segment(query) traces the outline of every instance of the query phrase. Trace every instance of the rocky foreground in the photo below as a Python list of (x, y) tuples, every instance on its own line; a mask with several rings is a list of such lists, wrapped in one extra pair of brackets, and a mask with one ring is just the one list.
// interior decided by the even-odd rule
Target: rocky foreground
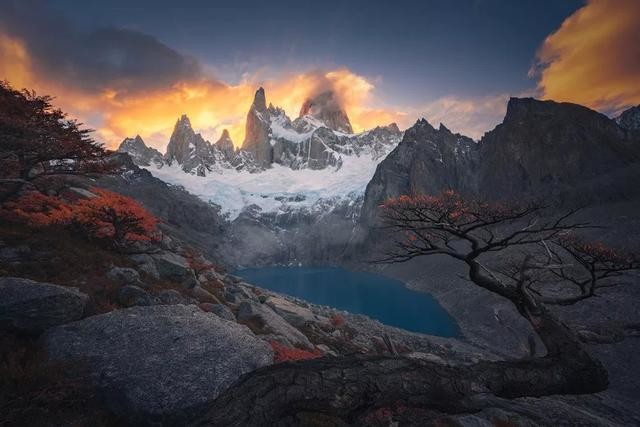
[[(112, 266), (105, 276), (117, 286), (114, 303), (105, 313), (95, 313), (91, 306), (96, 298), (71, 287), (14, 277), (0, 277), (0, 329), (7, 333), (37, 337), (37, 345), (45, 354), (48, 362), (82, 375), (96, 390), (107, 409), (120, 419), (131, 424), (183, 425), (197, 419), (216, 398), (244, 374), (268, 365), (290, 360), (357, 354), (382, 354), (394, 352), (416, 359), (436, 360), (442, 363), (468, 363), (482, 359), (497, 359), (497, 354), (457, 339), (434, 337), (404, 331), (383, 325), (369, 318), (314, 305), (258, 288), (233, 275), (220, 273), (211, 268), (196, 273), (183, 255), (169, 251), (128, 256), (133, 267)], [(21, 262), (27, 256), (5, 246), (2, 254), (9, 263)], [(174, 286), (160, 289), (151, 284), (163, 279)]]
[[(133, 267), (112, 267), (105, 275), (117, 284), (117, 301), (112, 310), (99, 314), (90, 313), (91, 297), (77, 289), (15, 277), (0, 278), (0, 329), (10, 333), (37, 336), (37, 344), (45, 353), (48, 362), (80, 375), (93, 386), (107, 409), (123, 423), (139, 425), (183, 425), (195, 422), (209, 426), (210, 409), (218, 397), (245, 374), (272, 364), (312, 358), (332, 359), (344, 355), (362, 354), (370, 356), (398, 353), (402, 359), (435, 362), (444, 366), (466, 365), (482, 360), (497, 360), (505, 357), (481, 345), (472, 344), (465, 338), (443, 338), (408, 332), (383, 325), (369, 318), (311, 304), (256, 287), (235, 276), (207, 268), (196, 273), (184, 256), (170, 251), (130, 256)], [(447, 421), (459, 425), (480, 425), (517, 420), (518, 425), (552, 424), (554, 419), (560, 418), (587, 425), (621, 425), (639, 421), (624, 412), (609, 406), (598, 396), (517, 399), (511, 403), (512, 409), (486, 409), (474, 414), (462, 414)], [(376, 410), (370, 416), (373, 425), (386, 425), (387, 413)], [(175, 287), (161, 289), (148, 285), (155, 279), (169, 280)], [(430, 414), (411, 414), (409, 424), (426, 422)], [(16, 254), (5, 248), (3, 256)], [(318, 420), (297, 420), (302, 424)]]

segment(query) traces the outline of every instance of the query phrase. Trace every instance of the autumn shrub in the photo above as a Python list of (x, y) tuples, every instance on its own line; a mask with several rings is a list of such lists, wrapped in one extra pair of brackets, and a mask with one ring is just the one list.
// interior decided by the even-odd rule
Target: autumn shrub
[(135, 200), (111, 191), (93, 188), (91, 191), (97, 195), (95, 197), (84, 199), (75, 204), (73, 208), (73, 222), (81, 227), (89, 236), (99, 239), (105, 239), (111, 241), (117, 246), (124, 246), (129, 243), (138, 242), (148, 242), (160, 240), (157, 228), (158, 220)]
[(117, 248), (121, 248), (136, 242), (153, 242), (159, 240), (159, 233), (157, 228), (158, 220), (135, 200), (117, 193), (101, 189), (93, 188), (94, 197), (82, 199), (74, 203), (70, 203), (59, 197), (48, 196), (36, 191), (28, 192), (17, 199), (4, 203), (0, 211), (0, 218), (8, 221), (21, 223), (36, 228), (50, 227), (54, 225), (68, 227), (78, 230), (86, 237), (107, 242)]
[(45, 227), (55, 225), (67, 225), (71, 222), (72, 216), (72, 206), (68, 204), (63, 200), (57, 197), (48, 196), (36, 191), (31, 191), (14, 200), (4, 203), (0, 209), (0, 218), (6, 221), (22, 223), (35, 228)]
[(284, 346), (276, 341), (270, 341), (270, 344), (274, 352), (274, 361), (277, 363), (289, 361), (293, 361), (302, 360), (312, 359), (320, 357), (323, 354), (317, 349), (312, 351), (291, 347)]

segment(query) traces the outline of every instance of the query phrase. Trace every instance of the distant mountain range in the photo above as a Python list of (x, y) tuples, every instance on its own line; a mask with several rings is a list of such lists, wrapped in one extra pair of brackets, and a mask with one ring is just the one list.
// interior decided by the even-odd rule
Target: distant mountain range
[(386, 199), (404, 194), (436, 194), (444, 190), (452, 189), (464, 194), (496, 200), (518, 200), (543, 197), (549, 200), (586, 202), (618, 197), (621, 193), (635, 192), (638, 184), (622, 177), (626, 174), (640, 174), (640, 136), (638, 132), (640, 120), (640, 108), (633, 107), (614, 119), (577, 104), (542, 101), (531, 98), (510, 98), (503, 122), (487, 133), (476, 143), (464, 136), (452, 133), (442, 125), (437, 129), (423, 119), (407, 130), (401, 143), (381, 162), (366, 191), (362, 217), (367, 222), (376, 216), (378, 205)]
[(394, 123), (359, 134), (354, 134), (348, 116), (340, 107), (332, 92), (328, 91), (306, 100), (300, 111), (300, 116), (292, 121), (281, 108), (266, 104), (265, 90), (259, 87), (246, 119), (246, 135), (241, 148), (236, 151), (226, 129), (217, 142), (212, 144), (195, 131), (186, 115), (178, 118), (164, 155), (152, 148), (146, 146), (140, 136), (124, 139), (118, 151), (129, 153), (136, 164), (143, 166), (179, 165), (184, 172), (204, 177), (211, 173), (221, 173), (227, 170), (247, 171), (253, 173), (264, 171), (276, 164), (296, 170), (301, 169), (319, 170), (330, 167), (341, 168), (344, 156), (365, 156), (376, 160), (387, 154), (401, 139), (402, 133)]
[(134, 162), (166, 182), (182, 186), (205, 201), (218, 205), (228, 219), (226, 255), (230, 263), (244, 265), (298, 262), (325, 262), (339, 258), (367, 239), (383, 201), (403, 194), (436, 194), (447, 188), (464, 194), (496, 200), (519, 200), (542, 197), (550, 203), (591, 204), (640, 197), (640, 107), (633, 107), (614, 119), (579, 105), (523, 98), (510, 98), (504, 121), (477, 141), (452, 132), (441, 124), (436, 128), (423, 118), (402, 133), (395, 124), (356, 134), (351, 133), (350, 120), (329, 92), (305, 101), (298, 118), (291, 120), (282, 109), (267, 104), (264, 90), (259, 88), (247, 116), (246, 135), (241, 148), (236, 150), (226, 131), (216, 143), (210, 143), (194, 130), (185, 115), (178, 119), (165, 154), (146, 146), (140, 137), (124, 139), (119, 150), (129, 154)]

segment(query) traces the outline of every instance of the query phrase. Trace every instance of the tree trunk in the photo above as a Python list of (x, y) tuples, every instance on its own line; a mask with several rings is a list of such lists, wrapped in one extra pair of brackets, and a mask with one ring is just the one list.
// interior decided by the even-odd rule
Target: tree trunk
[(468, 258), (469, 277), (476, 285), (508, 299), (529, 322), (547, 349), (547, 356), (520, 360), (482, 361), (474, 364), (453, 366), (395, 356), (363, 356), (321, 359), (273, 365), (248, 374), (218, 398), (197, 425), (246, 425), (299, 424), (301, 415), (323, 418), (322, 424), (327, 424), (327, 418), (335, 425), (347, 423), (363, 424), (365, 415), (375, 409), (397, 405), (433, 411), (437, 415), (475, 412), (495, 403), (500, 398), (537, 397), (558, 394), (584, 394), (602, 391), (608, 386), (608, 375), (602, 364), (585, 350), (575, 334), (530, 295), (516, 287), (506, 286), (496, 278), (485, 274), (481, 265), (474, 258)]
[(608, 386), (607, 373), (603, 366), (586, 352), (570, 330), (546, 311), (535, 314), (527, 312), (526, 316), (547, 347), (549, 352), (545, 357), (511, 361), (484, 361), (469, 365), (452, 366), (400, 357), (382, 356), (364, 356), (328, 358), (273, 365), (248, 374), (218, 398), (197, 425), (243, 426), (248, 425), (297, 424), (301, 416), (323, 418), (323, 424), (362, 423), (365, 415), (374, 409), (397, 405), (428, 410), (443, 414), (473, 413), (496, 401), (485, 397), (493, 395), (500, 398), (535, 397), (557, 394), (586, 394), (604, 390)]

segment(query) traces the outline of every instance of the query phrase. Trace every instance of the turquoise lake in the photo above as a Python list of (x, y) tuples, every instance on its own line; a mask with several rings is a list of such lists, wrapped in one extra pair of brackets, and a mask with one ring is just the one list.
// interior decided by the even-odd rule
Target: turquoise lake
[(364, 272), (356, 272), (334, 267), (264, 267), (240, 270), (235, 273), (248, 282), (269, 290), (303, 299), (315, 304), (328, 306), (353, 313), (363, 314), (378, 320), (384, 324), (401, 328), (410, 331), (447, 337), (458, 336), (458, 329), (455, 321), (438, 303), (431, 295), (410, 290), (400, 281), (376, 274)]

